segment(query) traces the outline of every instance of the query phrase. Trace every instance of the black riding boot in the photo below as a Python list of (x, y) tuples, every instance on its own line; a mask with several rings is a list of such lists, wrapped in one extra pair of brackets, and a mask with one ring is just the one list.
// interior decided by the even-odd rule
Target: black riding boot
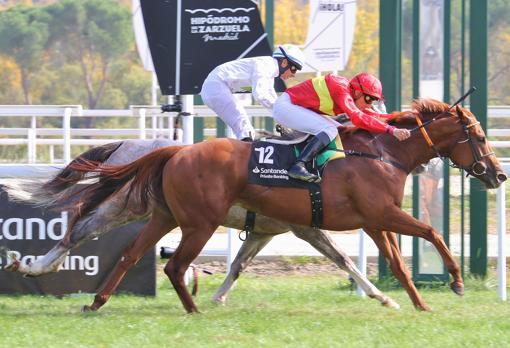
[(313, 137), (304, 148), (294, 164), (291, 167), (288, 172), (289, 176), (295, 179), (311, 182), (320, 182), (320, 177), (314, 174), (308, 172), (306, 168), (306, 163), (311, 161), (315, 157), (317, 153), (330, 143), (329, 138), (326, 133), (322, 132)]

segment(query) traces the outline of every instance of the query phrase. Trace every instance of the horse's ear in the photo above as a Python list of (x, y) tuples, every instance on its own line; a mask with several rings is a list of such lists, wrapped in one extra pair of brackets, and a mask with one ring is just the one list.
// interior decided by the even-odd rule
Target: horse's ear
[(458, 116), (463, 123), (467, 121), (467, 117), (462, 108), (460, 105), (456, 105), (456, 112)]

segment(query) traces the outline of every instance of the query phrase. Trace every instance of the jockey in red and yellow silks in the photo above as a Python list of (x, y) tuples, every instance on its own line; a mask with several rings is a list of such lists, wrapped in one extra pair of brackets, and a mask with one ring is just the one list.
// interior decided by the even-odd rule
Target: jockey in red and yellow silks
[(386, 114), (380, 114), (373, 110), (368, 108), (363, 110), (358, 109), (350, 92), (349, 80), (344, 77), (331, 74), (314, 78), (303, 82), (291, 88), (287, 89), (286, 93), (289, 94), (291, 101), (294, 105), (298, 105), (321, 114), (335, 116), (344, 113), (348, 115), (354, 126), (374, 132), (390, 132), (394, 127), (383, 122), (378, 118), (387, 118), (392, 115)]
[(290, 88), (276, 100), (273, 110), (273, 116), (278, 122), (287, 127), (314, 135), (313, 139), (306, 145), (302, 152), (288, 172), (289, 176), (296, 179), (313, 182), (319, 182), (320, 178), (316, 175), (309, 173), (305, 164), (313, 159), (316, 154), (336, 137), (338, 133), (337, 128), (341, 125), (330, 117), (324, 115), (335, 116), (344, 113), (348, 115), (355, 126), (377, 133), (387, 132), (400, 140), (405, 140), (411, 135), (407, 129), (400, 129), (385, 123), (382, 119), (390, 117), (390, 115), (376, 112), (372, 107), (372, 103), (383, 99), (381, 82), (373, 75), (366, 73), (357, 74), (352, 80), (332, 74), (311, 79)]

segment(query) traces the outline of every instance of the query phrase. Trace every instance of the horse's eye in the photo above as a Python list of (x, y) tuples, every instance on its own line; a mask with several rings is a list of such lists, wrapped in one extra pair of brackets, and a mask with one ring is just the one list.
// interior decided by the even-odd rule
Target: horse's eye
[(485, 137), (481, 136), (483, 137), (479, 137), (478, 140), (479, 142), (484, 143), (485, 141)]

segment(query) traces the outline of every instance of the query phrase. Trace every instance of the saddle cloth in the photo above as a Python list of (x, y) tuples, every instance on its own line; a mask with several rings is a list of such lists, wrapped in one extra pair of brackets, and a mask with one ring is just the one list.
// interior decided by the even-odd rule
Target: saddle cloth
[[(270, 139), (252, 142), (250, 161), (248, 165), (248, 183), (266, 186), (309, 188), (310, 183), (294, 179), (289, 177), (287, 170), (294, 162), (299, 154), (306, 144), (306, 140), (309, 136), (299, 137), (300, 142), (292, 141), (283, 141), (278, 139)], [(322, 172), (326, 164), (332, 160), (345, 157), (344, 153), (339, 151), (343, 149), (340, 137), (338, 136), (316, 156), (316, 168), (308, 168), (309, 170)]]

